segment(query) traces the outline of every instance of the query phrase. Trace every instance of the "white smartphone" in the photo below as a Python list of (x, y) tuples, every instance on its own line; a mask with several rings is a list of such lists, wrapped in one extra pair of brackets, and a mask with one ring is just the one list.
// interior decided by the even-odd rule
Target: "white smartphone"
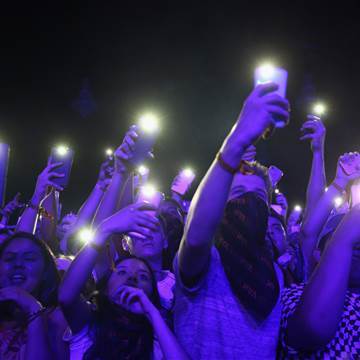
[[(286, 94), (287, 82), (288, 74), (286, 70), (282, 68), (276, 67), (269, 65), (264, 65), (256, 68), (254, 74), (254, 85), (255, 87), (260, 84), (271, 82), (275, 83), (279, 86), (278, 90), (273, 92), (285, 98)], [(285, 127), (286, 123), (280, 119), (275, 119), (275, 127), (280, 128)]]
[(171, 190), (176, 193), (183, 196), (189, 189), (192, 183), (195, 178), (195, 173), (189, 169), (184, 169), (177, 175), (176, 179), (173, 183)]

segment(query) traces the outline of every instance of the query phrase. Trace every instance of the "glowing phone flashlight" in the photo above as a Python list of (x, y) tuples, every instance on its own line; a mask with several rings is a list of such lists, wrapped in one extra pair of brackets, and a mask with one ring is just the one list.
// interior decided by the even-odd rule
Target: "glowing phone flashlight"
[(86, 244), (90, 242), (94, 239), (94, 233), (90, 228), (84, 227), (86, 228), (81, 229), (78, 234), (78, 239), (84, 244)]

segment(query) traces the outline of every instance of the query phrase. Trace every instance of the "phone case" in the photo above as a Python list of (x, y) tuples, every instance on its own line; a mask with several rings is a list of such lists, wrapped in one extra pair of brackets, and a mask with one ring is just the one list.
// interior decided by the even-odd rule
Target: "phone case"
[(64, 155), (59, 155), (55, 147), (51, 150), (50, 161), (51, 164), (60, 162), (64, 163), (53, 171), (57, 173), (65, 176), (61, 178), (54, 178), (52, 181), (63, 188), (66, 188), (69, 182), (71, 171), (73, 160), (74, 153), (73, 150), (69, 149), (68, 152)]
[[(269, 82), (274, 82), (279, 86), (278, 90), (272, 92), (284, 97), (286, 96), (287, 80), (288, 74), (286, 70), (281, 68), (275, 67), (274, 66), (273, 71), (264, 71), (264, 67), (262, 66), (255, 69), (254, 78), (254, 87), (260, 84), (263, 84)], [(275, 128), (280, 128), (284, 127), (288, 124), (281, 119), (275, 117), (274, 122)]]
[(137, 166), (141, 164), (148, 156), (148, 154), (152, 149), (157, 139), (158, 134), (156, 132), (152, 133), (150, 133), (143, 131), (139, 126), (136, 131), (138, 135), (136, 142), (133, 158), (129, 161), (132, 165)]
[(178, 178), (174, 185), (171, 188), (172, 191), (177, 193), (178, 194), (183, 196), (188, 190), (190, 186), (195, 178), (195, 174), (193, 174), (190, 176), (186, 176), (183, 170), (178, 176)]

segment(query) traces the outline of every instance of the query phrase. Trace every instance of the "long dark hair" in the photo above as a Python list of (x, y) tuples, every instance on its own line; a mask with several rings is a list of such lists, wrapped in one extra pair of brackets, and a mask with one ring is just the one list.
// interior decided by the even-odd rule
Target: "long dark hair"
[[(98, 282), (97, 287), (97, 293), (95, 298), (97, 306), (90, 328), (93, 335), (93, 344), (86, 352), (84, 356), (84, 360), (105, 359), (120, 359), (143, 360), (152, 358), (153, 346), (153, 330), (151, 324), (145, 316), (132, 313), (111, 302), (105, 294), (105, 291), (111, 274), (109, 274)], [(129, 259), (136, 259), (144, 263), (150, 272), (152, 280), (153, 291), (150, 299), (154, 305), (158, 308), (160, 307), (160, 300), (157, 288), (157, 284), (155, 276), (150, 266), (144, 259), (133, 256), (128, 256), (118, 261), (117, 264)]]
[(0, 246), (0, 258), (4, 251), (13, 240), (18, 239), (25, 239), (29, 240), (35, 244), (40, 250), (44, 261), (44, 265), (43, 278), (39, 285), (38, 290), (38, 296), (36, 296), (37, 300), (41, 302), (44, 307), (52, 307), (57, 305), (57, 293), (60, 280), (59, 274), (55, 263), (54, 256), (51, 251), (49, 247), (42, 241), (37, 238), (33, 235), (29, 233), (25, 232), (17, 232), (5, 240)]

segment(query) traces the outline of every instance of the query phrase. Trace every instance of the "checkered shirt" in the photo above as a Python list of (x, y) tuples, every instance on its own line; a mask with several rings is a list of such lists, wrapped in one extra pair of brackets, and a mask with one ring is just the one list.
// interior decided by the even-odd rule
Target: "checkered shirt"
[(324, 359), (328, 360), (333, 359), (360, 359), (360, 295), (348, 291), (345, 298), (344, 309), (338, 329), (333, 338), (326, 346), (316, 352), (310, 353), (299, 352), (287, 345), (285, 341), (285, 331), (288, 319), (294, 312), (299, 302), (305, 284), (293, 285), (282, 292), (282, 300), (283, 310), (281, 322), (281, 327), (279, 359)]

